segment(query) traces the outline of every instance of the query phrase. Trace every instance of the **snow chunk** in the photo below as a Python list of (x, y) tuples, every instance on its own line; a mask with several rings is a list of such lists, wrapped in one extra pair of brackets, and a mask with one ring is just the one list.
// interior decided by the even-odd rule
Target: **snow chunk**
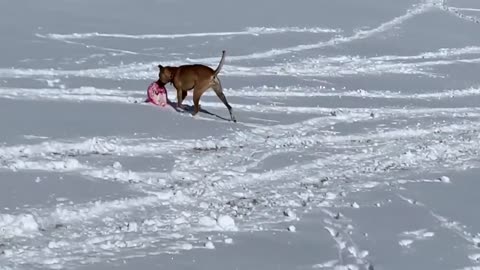
[(338, 260), (330, 260), (332, 261), (328, 261), (324, 263), (320, 264), (313, 265), (313, 268), (327, 268), (331, 269), (333, 267), (338, 263)]
[(127, 225), (127, 231), (130, 232), (137, 232), (138, 230), (138, 224), (135, 222), (129, 222)]
[(433, 237), (435, 234), (432, 232), (426, 232), (426, 234), (425, 232), (423, 236), (426, 237)]
[(412, 231), (408, 231), (403, 233), (403, 235), (408, 237), (412, 237), (416, 240), (425, 240), (425, 239), (433, 237), (435, 234), (432, 232), (428, 231), (425, 229), (420, 229), (422, 230)]
[(128, 246), (127, 242), (123, 241), (116, 241), (114, 245), (115, 246), (118, 248), (126, 248)]
[(216, 226), (216, 222), (213, 218), (206, 216), (199, 218), (199, 223), (201, 226), (208, 227), (214, 227)]
[(120, 170), (122, 169), (122, 166), (120, 162), (117, 161), (111, 166), (115, 169)]
[(185, 218), (186, 217), (180, 217), (176, 219), (172, 222), (176, 225), (184, 224), (188, 222)]
[(65, 163), (64, 168), (68, 170), (72, 170), (77, 169), (82, 167), (80, 163), (77, 159), (68, 159)]
[(297, 217), (296, 215), (292, 210), (288, 209), (283, 212), (284, 216), (288, 217), (293, 220), (298, 218)]
[(172, 201), (176, 203), (182, 204), (191, 203), (192, 201), (192, 200), (189, 196), (185, 195), (182, 191), (176, 191), (175, 193), (174, 191), (174, 196), (172, 197)]
[(223, 215), (219, 217), (217, 221), (218, 224), (222, 229), (232, 231), (236, 231), (237, 229), (235, 222), (233, 218), (227, 215)]
[(288, 231), (292, 232), (296, 232), (296, 227), (292, 225), (288, 227)]
[(208, 249), (215, 249), (215, 248), (214, 244), (210, 241), (209, 241), (205, 243), (205, 247)]
[(409, 247), (413, 242), (413, 240), (406, 239), (408, 240), (403, 240), (399, 241), (399, 245), (403, 247)]
[(227, 244), (232, 244), (233, 243), (233, 239), (231, 238), (227, 238), (223, 241)]
[(184, 243), (181, 247), (181, 249), (185, 250), (189, 250), (193, 249), (193, 245), (189, 243)]
[(8, 166), (8, 167), (14, 171), (21, 170), (36, 170), (59, 171), (74, 171), (79, 169), (86, 168), (76, 159), (71, 158), (64, 161), (50, 161), (46, 162), (34, 161), (29, 161), (17, 160)]
[(207, 216), (201, 217), (198, 222), (200, 225), (210, 230), (227, 231), (237, 231), (238, 229), (235, 224), (235, 222), (233, 218), (227, 215), (220, 215), (217, 219)]
[(13, 255), (13, 251), (10, 249), (4, 249), (6, 250), (2, 250), (4, 251), (2, 252), (5, 257), (9, 257)]
[(359, 268), (355, 265), (338, 265), (340, 266), (336, 266), (335, 265), (334, 270), (358, 270)]
[(17, 216), (6, 214), (2, 214), (0, 217), (0, 234), (5, 237), (25, 236), (30, 235), (39, 231), (39, 226), (32, 214), (24, 214)]
[(444, 183), (451, 183), (451, 182), (450, 178), (446, 176), (443, 176), (439, 178), (440, 181)]
[(325, 199), (328, 200), (333, 200), (337, 198), (337, 195), (331, 192), (327, 192), (325, 195)]

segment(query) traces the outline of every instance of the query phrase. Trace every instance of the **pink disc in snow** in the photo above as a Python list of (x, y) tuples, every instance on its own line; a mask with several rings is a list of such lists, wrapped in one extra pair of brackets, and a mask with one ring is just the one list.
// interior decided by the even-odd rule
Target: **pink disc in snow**
[(146, 102), (152, 103), (159, 106), (166, 106), (167, 102), (167, 92), (164, 86), (159, 86), (156, 82), (152, 82), (154, 83), (151, 83), (147, 90), (147, 98)]

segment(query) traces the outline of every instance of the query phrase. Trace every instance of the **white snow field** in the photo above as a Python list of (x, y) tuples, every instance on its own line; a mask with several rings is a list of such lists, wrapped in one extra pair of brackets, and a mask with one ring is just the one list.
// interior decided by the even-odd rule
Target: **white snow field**
[[(480, 2), (476, 0), (308, 0), (298, 1), (274, 0), (149, 0), (139, 1), (117, 0), (0, 0), (0, 269), (101, 269), (263, 269), (403, 270), (408, 269), (480, 270), (480, 181)], [(215, 68), (224, 48), (227, 56), (220, 77), (238, 122), (229, 122), (228, 111), (211, 90), (201, 98), (202, 112), (196, 116), (143, 103), (148, 85), (158, 77), (158, 65), (205, 64)], [(175, 90), (168, 84), (169, 97), (175, 102)], [(185, 104), (193, 105), (190, 92)]]

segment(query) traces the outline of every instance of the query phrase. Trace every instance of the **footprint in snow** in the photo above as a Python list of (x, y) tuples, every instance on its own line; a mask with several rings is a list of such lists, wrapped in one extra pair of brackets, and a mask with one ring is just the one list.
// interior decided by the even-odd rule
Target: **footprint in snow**
[(420, 229), (422, 230), (402, 232), (404, 233), (400, 234), (404, 237), (408, 238), (410, 239), (404, 239), (399, 241), (399, 245), (403, 247), (408, 248), (412, 245), (414, 241), (419, 241), (434, 237), (435, 233), (425, 230), (427, 229)]
[(413, 242), (413, 240), (407, 239), (403, 239), (405, 240), (400, 240), (399, 243), (400, 246), (407, 248), (409, 248)]

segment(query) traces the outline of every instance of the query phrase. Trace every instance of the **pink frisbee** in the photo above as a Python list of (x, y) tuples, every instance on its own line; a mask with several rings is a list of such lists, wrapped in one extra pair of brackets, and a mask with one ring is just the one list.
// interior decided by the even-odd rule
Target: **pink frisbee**
[(166, 106), (167, 102), (167, 92), (164, 86), (159, 86), (156, 82), (152, 82), (149, 86), (147, 90), (147, 98), (146, 102), (148, 102), (154, 104), (158, 106), (162, 106), (162, 107)]

